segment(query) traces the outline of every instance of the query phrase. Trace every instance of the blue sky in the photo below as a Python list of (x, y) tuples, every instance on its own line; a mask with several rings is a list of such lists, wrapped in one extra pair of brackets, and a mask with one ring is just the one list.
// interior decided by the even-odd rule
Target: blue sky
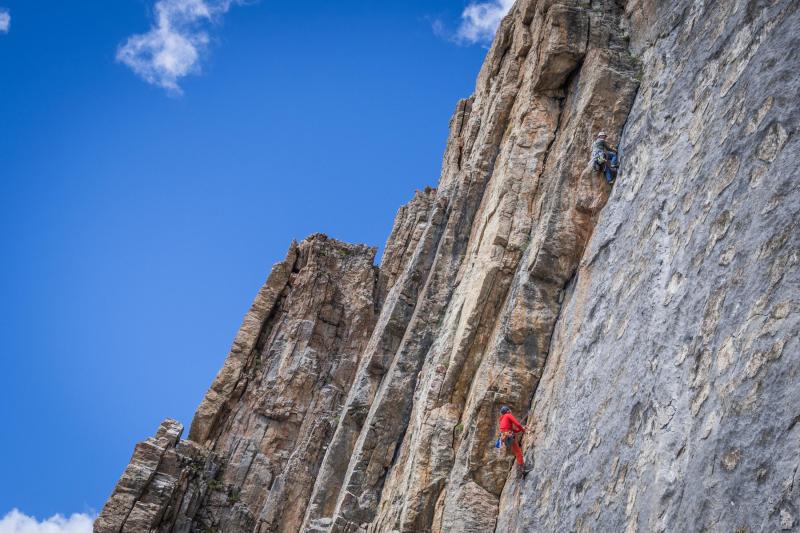
[[(437, 183), (449, 118), (457, 100), (470, 94), (494, 27), (511, 0), (472, 5), (463, 0), (375, 0), (226, 2), (222, 0), (38, 0), (0, 0), (0, 270), (0, 361), (0, 418), (3, 424), (0, 517), (15, 508), (36, 518), (98, 511), (127, 463), (135, 442), (152, 435), (162, 418), (173, 417), (187, 423), (223, 360), (242, 317), (273, 263), (283, 257), (290, 241), (318, 231), (343, 240), (383, 246), (397, 208), (412, 197), (414, 189)], [(208, 12), (186, 11), (187, 2)], [(0, 521), (0, 531), (15, 531), (12, 526)]]

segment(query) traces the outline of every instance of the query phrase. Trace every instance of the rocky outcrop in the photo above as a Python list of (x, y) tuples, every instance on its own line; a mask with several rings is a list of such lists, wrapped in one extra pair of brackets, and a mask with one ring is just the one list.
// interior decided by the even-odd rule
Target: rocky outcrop
[[(197, 411), (186, 441), (177, 422), (165, 421), (155, 438), (141, 443), (95, 525), (96, 531), (580, 531), (755, 530), (795, 527), (800, 506), (795, 476), (799, 464), (798, 235), (797, 127), (798, 59), (785, 53), (797, 48), (798, 6), (787, 1), (716, 4), (697, 2), (519, 0), (501, 25), (471, 97), (458, 103), (453, 117), (438, 188), (420, 191), (399, 211), (379, 268), (373, 266), (375, 250), (315, 235), (292, 247), (258, 294), (223, 367)], [(526, 457), (531, 473), (521, 479), (509, 456), (493, 449), (498, 408), (505, 403), (527, 420)], [(613, 191), (588, 164), (591, 137), (602, 128), (621, 146), (623, 164)]]
[(219, 463), (213, 453), (189, 440), (179, 441), (184, 427), (176, 421), (168, 419), (162, 423), (155, 436), (137, 445), (131, 461), (94, 524), (94, 531), (106, 532), (117, 531), (135, 532), (174, 528), (179, 531), (190, 531), (187, 517), (196, 514), (207, 493), (218, 486), (216, 479), (219, 469)]
[(379, 272), (378, 293), (378, 299), (381, 304), (385, 299), (389, 288), (392, 287), (405, 270), (415, 252), (420, 240), (425, 233), (432, 209), (435, 204), (436, 196), (436, 190), (429, 187), (422, 191), (417, 191), (412, 200), (398, 211), (393, 227), (384, 249)]
[[(275, 266), (244, 320), (223, 367), (197, 411), (188, 439), (179, 445), (207, 455), (209, 464), (198, 471), (189, 460), (179, 473), (170, 449), (182, 428), (165, 422), (170, 440), (158, 437), (138, 446), (133, 459), (95, 525), (95, 531), (194, 531), (201, 530), (250, 531), (259, 524), (288, 531), (296, 530), (304, 512), (316, 470), (337, 423), (337, 417), (355, 374), (359, 358), (375, 322), (377, 271), (373, 265), (376, 249), (342, 243), (319, 234), (291, 246), (285, 260)], [(132, 514), (141, 503), (140, 494), (160, 493), (161, 509), (151, 504), (146, 513)], [(186, 505), (186, 497), (202, 498), (202, 505)], [(185, 455), (180, 447), (177, 455)]]

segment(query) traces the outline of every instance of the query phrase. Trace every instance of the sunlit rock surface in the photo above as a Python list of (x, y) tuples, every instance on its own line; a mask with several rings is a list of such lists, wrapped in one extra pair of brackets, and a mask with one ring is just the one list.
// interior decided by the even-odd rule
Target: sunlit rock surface
[[(798, 172), (800, 4), (790, 1), (518, 1), (501, 25), (478, 78), (475, 93), (456, 105), (438, 187), (420, 191), (399, 211), (379, 268), (374, 266), (375, 250), (316, 235), (292, 246), (261, 288), (220, 372), (197, 411), (186, 441), (177, 422), (166, 420), (155, 437), (141, 443), (94, 526), (97, 531), (400, 532), (433, 531), (767, 531), (800, 529), (800, 348), (800, 198)], [(507, 404), (526, 422), (525, 453), (529, 474), (522, 479), (508, 455), (494, 448), (499, 406)], [(591, 141), (602, 128), (620, 148), (623, 164), (613, 189), (589, 165)]]

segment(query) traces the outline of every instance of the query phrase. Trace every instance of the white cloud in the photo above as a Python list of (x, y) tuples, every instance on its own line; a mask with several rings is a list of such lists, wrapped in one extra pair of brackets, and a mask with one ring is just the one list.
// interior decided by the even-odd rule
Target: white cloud
[(456, 33), (456, 40), (460, 42), (473, 43), (483, 43), (490, 42), (493, 38), (498, 26), (513, 5), (515, 0), (492, 0), (487, 2), (471, 3), (465, 8), (461, 16), (461, 24)]
[(0, 8), (0, 33), (5, 33), (9, 32), (11, 19), (10, 13), (7, 9)]
[(201, 56), (205, 51), (209, 41), (207, 26), (220, 18), (235, 3), (240, 3), (244, 0), (157, 0), (155, 4), (155, 22), (149, 32), (132, 36), (118, 49), (117, 60), (127, 65), (137, 74), (149, 83), (162, 87), (174, 94), (181, 94), (179, 80), (190, 74), (199, 73)]
[(74, 514), (67, 518), (59, 514), (53, 516), (40, 522), (36, 518), (28, 516), (13, 508), (13, 510), (0, 519), (0, 533), (91, 533), (94, 518), (86, 514)]

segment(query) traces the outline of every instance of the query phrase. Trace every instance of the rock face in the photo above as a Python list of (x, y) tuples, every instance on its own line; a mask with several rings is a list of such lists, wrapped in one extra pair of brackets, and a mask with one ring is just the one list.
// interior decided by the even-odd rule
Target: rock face
[(624, 173), (606, 206), (567, 293), (553, 337), (545, 371), (533, 401), (528, 456), (535, 468), (524, 480), (505, 484), (498, 531), (547, 531), (559, 529), (591, 531), (775, 531), (792, 528), (800, 514), (800, 424), (800, 313), (800, 207), (797, 127), (800, 123), (798, 57), (786, 53), (798, 49), (798, 2), (635, 2), (628, 6), (633, 51), (644, 63), (642, 82), (623, 135)]
[[(221, 371), (197, 411), (186, 441), (177, 422), (166, 420), (154, 438), (141, 443), (95, 524), (95, 531), (318, 531), (646, 531), (691, 530), (750, 531), (796, 528), (800, 520), (800, 399), (800, 274), (800, 183), (798, 179), (799, 3), (790, 1), (573, 1), (519, 0), (500, 26), (471, 97), (457, 103), (438, 188), (421, 191), (399, 211), (379, 268), (373, 266), (375, 250), (315, 235), (292, 247), (257, 295)], [(520, 478), (508, 455), (494, 448), (499, 406), (506, 404), (527, 421), (524, 447), (530, 474)], [(622, 166), (614, 190), (587, 164), (592, 136), (602, 128), (621, 146)]]
[(194, 417), (188, 439), (172, 449), (182, 429), (176, 422), (166, 421), (155, 438), (142, 443), (95, 524), (95, 531), (196, 531), (200, 530), (251, 531), (255, 527), (273, 528), (301, 521), (316, 469), (324, 454), (376, 318), (377, 269), (373, 265), (376, 249), (337, 242), (319, 234), (291, 246), (285, 260), (275, 266), (244, 320), (227, 359)]

